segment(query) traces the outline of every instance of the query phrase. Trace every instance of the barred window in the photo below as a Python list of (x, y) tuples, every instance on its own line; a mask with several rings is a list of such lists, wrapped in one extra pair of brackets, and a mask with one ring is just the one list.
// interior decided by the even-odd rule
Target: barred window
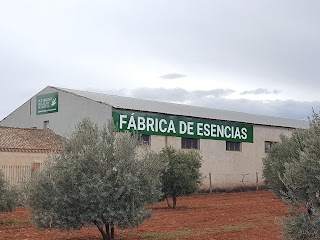
[(151, 136), (149, 135), (144, 134), (140, 134), (138, 138), (139, 142), (144, 145), (150, 145), (151, 141)]
[(229, 151), (241, 151), (241, 142), (234, 142), (226, 141), (226, 150)]
[(184, 149), (200, 149), (200, 141), (199, 139), (189, 138), (181, 138), (181, 148)]

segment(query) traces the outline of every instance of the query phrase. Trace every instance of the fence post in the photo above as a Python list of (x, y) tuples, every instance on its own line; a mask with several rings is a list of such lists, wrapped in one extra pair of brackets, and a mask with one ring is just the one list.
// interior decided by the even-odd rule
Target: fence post
[(258, 176), (258, 172), (256, 172), (256, 191), (259, 191), (259, 186), (258, 179), (259, 181)]
[(209, 172), (209, 176), (210, 186), (210, 190), (209, 191), (211, 195), (212, 192), (212, 185), (211, 172)]

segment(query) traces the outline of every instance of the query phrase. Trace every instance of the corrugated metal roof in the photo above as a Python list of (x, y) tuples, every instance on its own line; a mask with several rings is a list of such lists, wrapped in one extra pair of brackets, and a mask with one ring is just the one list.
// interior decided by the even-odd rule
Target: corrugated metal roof
[(24, 128), (4, 127), (0, 127), (0, 152), (37, 152), (35, 153), (43, 152), (47, 153), (52, 152), (58, 152), (62, 150), (63, 137), (54, 133), (54, 132), (50, 130), (36, 129)]
[(195, 106), (180, 104), (147, 100), (127, 97), (97, 93), (63, 88), (53, 87), (53, 88), (78, 95), (98, 102), (110, 105), (115, 108), (131, 110), (166, 114), (193, 117), (236, 122), (257, 124), (262, 125), (277, 126), (293, 128), (308, 128), (308, 121), (302, 120), (284, 118), (260, 115), (231, 111), (212, 108), (207, 108)]

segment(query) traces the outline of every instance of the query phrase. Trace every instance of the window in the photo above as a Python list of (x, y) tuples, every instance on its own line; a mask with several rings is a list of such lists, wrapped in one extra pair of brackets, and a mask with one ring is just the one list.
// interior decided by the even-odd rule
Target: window
[(241, 151), (241, 142), (234, 142), (226, 141), (226, 150), (229, 151)]
[(199, 139), (187, 138), (181, 138), (181, 148), (186, 149), (200, 149), (200, 141)]
[(39, 162), (33, 162), (31, 166), (31, 175), (33, 175), (41, 169), (41, 165), (43, 165)]
[(31, 166), (31, 172), (33, 173), (39, 170), (40, 170), (41, 164), (40, 162), (33, 162)]
[(48, 129), (49, 127), (49, 121), (44, 121), (43, 124), (43, 129)]
[(138, 137), (138, 141), (143, 145), (150, 145), (151, 139), (150, 135), (142, 134), (141, 133)]
[(278, 142), (270, 141), (265, 141), (265, 153), (266, 153), (270, 150), (273, 145), (277, 143)]

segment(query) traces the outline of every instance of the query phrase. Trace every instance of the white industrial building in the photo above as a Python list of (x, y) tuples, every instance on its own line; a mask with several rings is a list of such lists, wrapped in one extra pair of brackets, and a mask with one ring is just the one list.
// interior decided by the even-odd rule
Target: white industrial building
[(213, 188), (222, 188), (256, 184), (256, 176), (258, 176), (260, 184), (262, 184), (262, 160), (269, 147), (280, 140), (280, 134), (289, 135), (295, 129), (308, 127), (308, 121), (265, 116), (208, 108), (138, 99), (55, 87), (48, 86), (33, 97), (1, 121), (0, 126), (31, 128), (49, 128), (59, 135), (66, 136), (73, 130), (74, 125), (84, 118), (88, 118), (102, 126), (112, 117), (119, 127), (119, 131), (134, 131), (141, 134), (144, 143), (149, 144), (153, 150), (159, 151), (166, 146), (172, 146), (178, 149), (195, 149), (200, 152), (203, 158), (202, 172), (204, 177), (203, 188), (209, 187), (209, 172), (211, 175)]

